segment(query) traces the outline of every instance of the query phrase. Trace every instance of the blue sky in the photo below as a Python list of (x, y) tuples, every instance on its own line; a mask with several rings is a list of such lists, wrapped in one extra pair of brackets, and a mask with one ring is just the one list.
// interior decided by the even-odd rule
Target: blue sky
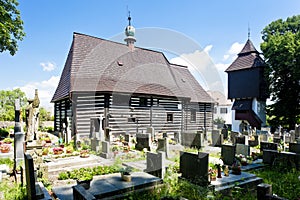
[[(24, 24), (26, 35), (23, 41), (19, 43), (19, 50), (15, 56), (5, 53), (0, 54), (1, 74), (0, 90), (20, 87), (24, 90), (29, 98), (33, 97), (35, 88), (39, 89), (43, 107), (48, 107), (61, 73), (72, 41), (73, 31), (107, 39), (122, 40), (124, 29), (127, 24), (127, 6), (131, 12), (133, 26), (136, 28), (137, 46), (152, 48), (151, 43), (160, 42), (165, 37), (152, 37), (146, 44), (148, 29), (155, 30), (163, 29), (185, 37), (185, 40), (173, 40), (173, 45), (183, 46), (190, 41), (194, 42), (199, 47), (199, 51), (204, 50), (208, 55), (218, 71), (222, 80), (226, 80), (226, 75), (223, 71), (233, 60), (240, 49), (247, 40), (248, 24), (250, 25), (251, 39), (258, 50), (261, 42), (261, 31), (269, 23), (280, 18), (285, 19), (290, 16), (300, 14), (300, 0), (263, 0), (239, 1), (235, 0), (219, 1), (203, 1), (199, 0), (189, 1), (177, 1), (173, 0), (159, 1), (134, 1), (130, 0), (124, 1), (76, 0), (45, 0), (41, 1), (25, 0), (19, 0), (19, 7)], [(195, 53), (193, 52), (182, 52), (180, 50), (172, 54), (167, 54), (170, 60), (176, 62), (182, 53)], [(155, 48), (169, 51), (167, 47), (153, 46)], [(146, 30), (146, 34), (141, 35)], [(144, 38), (139, 41), (139, 37)]]

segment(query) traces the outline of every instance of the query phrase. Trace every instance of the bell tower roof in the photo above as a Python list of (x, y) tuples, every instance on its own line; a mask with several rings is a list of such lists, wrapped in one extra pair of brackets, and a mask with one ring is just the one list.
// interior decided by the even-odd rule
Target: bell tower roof
[(125, 31), (126, 38), (123, 40), (127, 42), (128, 47), (132, 50), (134, 50), (134, 42), (136, 42), (135, 35), (135, 29), (131, 24), (131, 18), (130, 13), (129, 11), (128, 20), (128, 26), (126, 26)]

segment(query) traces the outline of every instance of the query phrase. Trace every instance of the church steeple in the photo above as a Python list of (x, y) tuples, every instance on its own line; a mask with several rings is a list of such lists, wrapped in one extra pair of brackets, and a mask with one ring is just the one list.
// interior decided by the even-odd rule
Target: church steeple
[(126, 38), (123, 40), (127, 42), (127, 45), (132, 52), (134, 49), (134, 42), (136, 42), (136, 40), (134, 36), (135, 36), (135, 29), (131, 24), (131, 18), (130, 13), (129, 11), (128, 18), (128, 25), (125, 29), (125, 32)]

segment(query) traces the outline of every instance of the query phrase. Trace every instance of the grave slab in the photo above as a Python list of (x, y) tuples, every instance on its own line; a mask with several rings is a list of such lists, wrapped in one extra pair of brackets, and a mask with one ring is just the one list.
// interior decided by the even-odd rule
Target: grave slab
[(145, 190), (152, 187), (159, 185), (162, 183), (162, 179), (156, 177), (144, 172), (135, 172), (131, 174), (132, 178), (131, 182), (126, 182), (121, 180), (121, 176), (120, 173), (116, 173), (107, 175), (99, 176), (94, 176), (93, 180), (92, 180), (90, 188), (87, 191), (93, 195), (98, 199), (105, 199), (109, 198), (113, 199), (115, 195), (116, 196), (141, 189)]
[(258, 177), (256, 177), (256, 175), (245, 172), (242, 172), (241, 175), (235, 175), (230, 173), (230, 175), (228, 176), (224, 176), (224, 174), (222, 174), (222, 178), (217, 178), (216, 181), (212, 181), (211, 184), (212, 185), (215, 187), (215, 191), (224, 191), (229, 190), (234, 187), (236, 186), (243, 187), (257, 187), (255, 186), (262, 182), (262, 179)]

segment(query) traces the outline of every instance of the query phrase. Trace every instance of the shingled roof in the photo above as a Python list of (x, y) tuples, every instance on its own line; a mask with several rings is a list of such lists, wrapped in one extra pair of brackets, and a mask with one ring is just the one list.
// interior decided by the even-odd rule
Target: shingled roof
[(234, 71), (239, 70), (247, 69), (255, 67), (260, 67), (265, 66), (265, 64), (263, 60), (260, 56), (258, 51), (255, 48), (252, 42), (248, 39), (245, 45), (242, 50), (238, 55), (238, 56), (235, 60), (225, 71), (226, 72)]
[(185, 98), (189, 98), (193, 102), (212, 102), (211, 98), (203, 89), (185, 66), (170, 64), (163, 53), (143, 48), (136, 48), (132, 51), (124, 44), (98, 38), (78, 33), (73, 33), (73, 40), (63, 71), (57, 88), (51, 102), (54, 102), (64, 98), (69, 97), (71, 92), (96, 92), (115, 92), (130, 93), (147, 94)]

